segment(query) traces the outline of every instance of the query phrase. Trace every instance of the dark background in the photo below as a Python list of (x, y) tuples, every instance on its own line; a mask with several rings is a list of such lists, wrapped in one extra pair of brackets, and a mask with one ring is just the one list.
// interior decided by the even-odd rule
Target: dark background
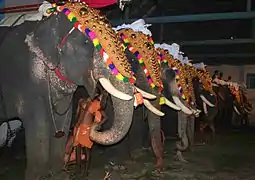
[[(255, 27), (255, 19), (244, 19), (242, 20), (226, 20), (198, 22), (171, 23), (159, 24), (161, 23), (153, 24), (150, 28), (153, 34), (154, 41), (157, 43), (162, 42), (171, 43), (175, 42), (181, 45), (181, 50), (187, 54), (189, 58), (195, 61), (202, 61), (208, 64), (251, 64), (255, 62)], [(236, 12), (247, 12), (247, 0), (180, 0), (176, 1), (166, 0), (132, 0), (132, 2), (129, 6), (129, 12), (128, 14), (130, 19), (147, 17), (170, 16), (194, 14), (213, 13)], [(120, 11), (117, 5), (102, 9), (110, 20), (125, 19), (125, 12)], [(204, 45), (204, 40), (218, 40), (222, 39), (227, 40), (248, 39), (252, 40), (253, 36), (253, 42), (247, 43), (217, 43), (213, 45)], [(255, 12), (255, 0), (250, 0), (251, 3), (250, 10)], [(188, 45), (189, 41), (202, 41), (197, 45)]]

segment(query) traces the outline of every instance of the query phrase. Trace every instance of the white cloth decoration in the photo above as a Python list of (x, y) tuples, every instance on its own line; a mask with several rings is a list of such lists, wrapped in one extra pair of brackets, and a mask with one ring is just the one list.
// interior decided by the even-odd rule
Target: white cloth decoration
[(192, 66), (194, 65), (190, 62), (192, 61), (187, 58), (189, 57), (184, 57), (183, 59), (183, 63), (190, 66)]
[(155, 44), (154, 47), (157, 48), (161, 48), (169, 51), (169, 55), (170, 54), (176, 59), (181, 58), (179, 57), (180, 51), (180, 46), (178, 44), (174, 43), (171, 45), (164, 43), (160, 44)]
[(201, 63), (197, 63), (193, 64), (194, 67), (198, 69), (203, 69), (207, 66), (202, 62)]
[(43, 16), (49, 16), (50, 14), (46, 13), (47, 9), (52, 7), (50, 3), (46, 1), (43, 1), (42, 5), (38, 8), (38, 12), (28, 13), (24, 13), (23, 17), (22, 14), (16, 15), (18, 14), (11, 16), (7, 17), (1, 20), (0, 25), (1, 26), (5, 26), (9, 27), (10, 26), (19, 18), (20, 18), (16, 24), (14, 26), (20, 25), (26, 21), (38, 21), (42, 20)]
[(115, 29), (114, 27), (113, 30), (118, 31), (118, 30), (128, 28), (134, 30), (136, 32), (141, 32), (146, 35), (152, 36), (152, 34), (150, 30), (147, 28), (151, 26), (151, 24), (145, 24), (145, 21), (142, 19), (140, 19), (136, 21), (131, 24), (123, 24), (119, 26), (118, 25)]

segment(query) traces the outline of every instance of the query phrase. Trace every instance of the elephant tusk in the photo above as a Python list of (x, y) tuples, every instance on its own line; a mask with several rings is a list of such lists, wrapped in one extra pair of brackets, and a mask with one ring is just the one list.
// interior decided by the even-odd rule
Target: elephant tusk
[(144, 104), (150, 111), (159, 116), (164, 116), (165, 114), (154, 107), (148, 100), (144, 99)]
[(238, 115), (242, 115), (241, 114), (238, 110), (236, 106), (234, 105), (233, 107), (235, 111)]
[(250, 113), (250, 110), (249, 110), (245, 108), (244, 109), (246, 113)]
[(190, 108), (192, 112), (195, 116), (195, 117), (199, 117), (200, 111), (199, 113), (200, 109), (199, 111), (194, 109)]
[(183, 112), (190, 115), (194, 113), (188, 108), (180, 101), (179, 97), (175, 96), (172, 96), (173, 100), (177, 106), (179, 106)]
[(135, 86), (135, 87), (137, 90), (137, 91), (141, 93), (143, 97), (150, 99), (154, 99), (158, 98), (154, 95), (146, 92), (142, 90)]
[(172, 108), (178, 111), (182, 109), (181, 108), (167, 99), (167, 98), (164, 97), (165, 103), (165, 104), (171, 108)]
[(220, 86), (216, 84), (217, 83), (212, 83), (212, 86), (216, 87)]
[(100, 78), (99, 81), (103, 87), (107, 92), (113, 96), (122, 100), (123, 100), (127, 101), (132, 99), (133, 97), (118, 90), (114, 87), (108, 79), (104, 78)]
[(202, 111), (199, 109), (197, 109), (197, 113), (198, 111), (199, 115)]
[(5, 122), (1, 124), (0, 127), (0, 149), (2, 146), (3, 148), (7, 140), (8, 134), (8, 124)]
[(211, 107), (215, 107), (215, 105), (214, 105), (206, 99), (204, 95), (200, 95), (200, 97), (203, 101), (204, 102), (209, 106)]
[(207, 105), (204, 101), (203, 104), (203, 109), (205, 114), (207, 115), (208, 114)]

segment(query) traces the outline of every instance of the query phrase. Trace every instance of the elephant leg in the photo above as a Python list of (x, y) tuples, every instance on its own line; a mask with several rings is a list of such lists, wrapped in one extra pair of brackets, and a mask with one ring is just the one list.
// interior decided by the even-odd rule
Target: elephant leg
[(82, 161), (81, 163), (82, 149), (81, 145), (78, 144), (76, 147), (75, 152), (76, 160), (76, 164), (77, 172), (80, 173), (81, 171)]
[(209, 123), (211, 124), (209, 126), (212, 132), (212, 134), (211, 139), (213, 143), (215, 140), (215, 128), (213, 123)]
[(194, 144), (195, 128), (195, 120), (194, 116), (190, 116), (187, 122), (187, 132), (189, 143), (189, 147), (191, 151)]
[(50, 134), (49, 125), (45, 103), (45, 101), (42, 97), (38, 97), (31, 101), (27, 101), (25, 106), (23, 115), (25, 131), (26, 144), (26, 148), (27, 164), (25, 175), (25, 180), (39, 180), (40, 177), (45, 175), (48, 173), (49, 161), (49, 148)]
[(183, 162), (187, 162), (184, 158), (182, 154), (182, 152), (186, 150), (188, 146), (188, 139), (186, 131), (187, 133), (187, 116), (182, 112), (178, 112), (178, 134), (180, 139), (181, 140), (176, 143), (177, 151), (176, 156), (179, 161)]
[(204, 143), (205, 139), (205, 134), (204, 130), (207, 126), (207, 124), (203, 122), (200, 122), (199, 133), (200, 137), (199, 135), (199, 141), (202, 143)]
[(89, 172), (89, 168), (91, 160), (91, 149), (85, 147), (84, 149), (85, 151), (85, 166), (83, 170), (83, 175), (86, 177), (88, 177)]
[(148, 112), (148, 120), (149, 128), (151, 139), (151, 143), (153, 151), (156, 157), (156, 166), (157, 170), (161, 171), (163, 167), (163, 145), (161, 137), (161, 124), (160, 117), (156, 115), (151, 112)]
[(72, 112), (73, 111), (69, 110), (66, 115), (60, 116), (59, 116), (55, 114), (56, 126), (62, 130), (61, 128), (64, 127), (63, 130), (66, 134), (64, 137), (58, 138), (54, 137), (55, 129), (53, 123), (51, 125), (51, 130), (50, 149), (50, 167), (52, 172), (60, 172), (63, 167), (64, 163), (64, 159), (66, 144), (67, 138), (71, 120)]

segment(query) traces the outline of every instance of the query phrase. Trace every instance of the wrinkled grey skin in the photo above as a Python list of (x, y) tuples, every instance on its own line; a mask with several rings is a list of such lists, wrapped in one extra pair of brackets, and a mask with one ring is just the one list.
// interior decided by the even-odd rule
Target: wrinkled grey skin
[[(193, 83), (194, 91), (196, 99), (196, 104), (198, 108), (198, 109), (202, 110), (199, 117), (197, 118), (198, 122), (200, 122), (203, 124), (208, 124), (208, 125), (212, 132), (212, 140), (214, 140), (215, 136), (215, 119), (218, 113), (218, 108), (216, 104), (217, 103), (216, 98), (215, 96), (210, 94), (211, 93), (203, 89), (202, 84), (200, 83), (198, 78), (194, 78)], [(204, 95), (205, 98), (215, 105), (216, 105), (215, 107), (211, 107), (207, 105), (206, 106), (208, 112), (206, 114), (203, 107), (203, 102), (201, 98), (200, 99), (200, 95)]]
[(226, 130), (230, 128), (231, 127), (231, 123), (233, 108), (233, 100), (234, 100), (233, 96), (230, 91), (230, 89), (226, 86), (219, 85), (218, 87), (214, 87), (214, 92), (216, 93), (218, 102), (217, 104), (218, 109), (218, 113), (215, 120), (216, 128), (218, 127), (222, 128)]
[(248, 118), (246, 113), (239, 115), (234, 109), (234, 105), (236, 106), (237, 110), (241, 113), (242, 111), (236, 98), (235, 97), (231, 92), (229, 88), (226, 86), (219, 85), (218, 87), (214, 87), (214, 89), (218, 97), (218, 106), (219, 112), (216, 118), (216, 124), (222, 128), (226, 130), (230, 128), (232, 124), (232, 121), (236, 119), (236, 118), (241, 120), (240, 121), (241, 125), (247, 126), (249, 124), (248, 122)]
[[(71, 99), (77, 85), (84, 85), (92, 99), (95, 95), (95, 89), (98, 78), (103, 77), (109, 78), (111, 82), (117, 89), (130, 95), (133, 95), (133, 88), (130, 84), (119, 81), (108, 71), (102, 59), (94, 49), (93, 45), (89, 39), (83, 34), (76, 30), (71, 33), (63, 44), (60, 50), (57, 48), (63, 38), (70, 30), (73, 27), (64, 14), (53, 15), (47, 19), (39, 22), (27, 22), (14, 28), (7, 34), (2, 43), (0, 49), (1, 54), (0, 69), (0, 83), (4, 98), (2, 102), (6, 106), (7, 118), (17, 116), (23, 120), (26, 133), (26, 143), (27, 165), (25, 176), (25, 180), (38, 180), (40, 176), (47, 174), (49, 171), (54, 172), (61, 170), (63, 163), (63, 157), (65, 148), (66, 136), (59, 139), (53, 137), (55, 132), (50, 105), (49, 96), (50, 94), (56, 105), (53, 112), (58, 111), (62, 115), (55, 115), (57, 130), (63, 130), (67, 134), (70, 125), (71, 115)], [(94, 132), (93, 140), (98, 143), (107, 145), (116, 143), (122, 139), (128, 131), (132, 122), (133, 108), (133, 100), (125, 101), (112, 97), (113, 106), (115, 115), (113, 124), (111, 128), (104, 132)], [(51, 70), (44, 64), (49, 64), (53, 69), (59, 64), (61, 74), (76, 84), (70, 85), (65, 81), (61, 81), (52, 70)], [(94, 79), (90, 73), (93, 68)]]

